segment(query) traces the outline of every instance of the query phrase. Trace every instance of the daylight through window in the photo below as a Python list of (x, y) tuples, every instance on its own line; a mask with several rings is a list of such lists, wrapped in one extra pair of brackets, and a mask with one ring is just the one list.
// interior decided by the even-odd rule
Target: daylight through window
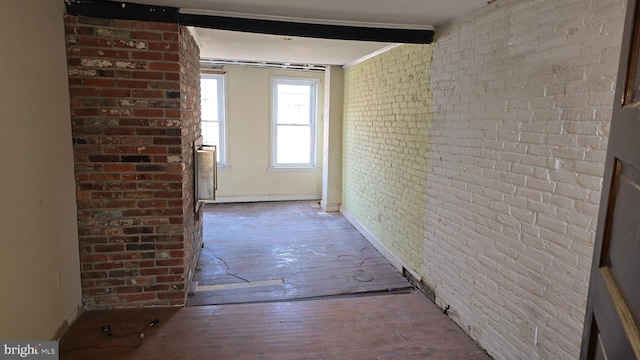
[(217, 148), (218, 166), (223, 166), (227, 164), (226, 140), (226, 134), (225, 103), (224, 97), (225, 89), (225, 78), (224, 74), (201, 74), (201, 129), (204, 145), (215, 145)]
[(315, 148), (317, 101), (317, 80), (287, 78), (272, 78), (273, 101), (272, 132), (272, 167), (315, 167)]

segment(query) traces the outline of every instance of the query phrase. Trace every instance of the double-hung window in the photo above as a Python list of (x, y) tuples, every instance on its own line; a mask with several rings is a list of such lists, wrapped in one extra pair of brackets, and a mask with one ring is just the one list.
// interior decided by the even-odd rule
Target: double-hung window
[(316, 148), (317, 90), (319, 81), (314, 79), (286, 78), (273, 77), (272, 82), (272, 115), (271, 130), (272, 140), (271, 163), (272, 168), (315, 168)]
[(218, 166), (227, 166), (226, 126), (225, 109), (225, 74), (211, 74), (203, 73), (201, 76), (201, 129), (204, 145), (216, 145)]

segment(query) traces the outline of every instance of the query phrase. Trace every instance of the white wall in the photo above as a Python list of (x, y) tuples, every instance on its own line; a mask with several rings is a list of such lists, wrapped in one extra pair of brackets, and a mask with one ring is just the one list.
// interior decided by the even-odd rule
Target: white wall
[(2, 125), (0, 133), (0, 152), (2, 156), (2, 170), (0, 175), (0, 272), (0, 340), (45, 340), (53, 338), (65, 321), (75, 319), (81, 299), (73, 159), (63, 16), (65, 2), (46, 0), (6, 1), (0, 14), (0, 67), (2, 78), (0, 86), (0, 110)]
[(602, 178), (623, 24), (624, 1), (556, 0), (508, 0), (494, 3), (483, 10), (438, 29), (432, 62), (433, 118), (430, 134), (432, 142), (427, 171), (426, 235), (423, 272), (425, 281), (435, 289), (439, 305), (451, 305), (450, 316), (497, 359), (576, 359), (579, 353)]
[(385, 253), (391, 252), (394, 258), (390, 259), (398, 269), (403, 267), (417, 275), (422, 267), (424, 236), (424, 219), (428, 153), (430, 148), (429, 127), (431, 122), (430, 105), (431, 100), (430, 81), (430, 64), (432, 56), (432, 47), (428, 45), (401, 45), (347, 69), (345, 73), (345, 84), (343, 146), (342, 212), (349, 218), (355, 219), (359, 228), (378, 249)]
[(593, 247), (624, 16), (624, 1), (556, 0), (502, 0), (436, 29), (437, 41), (426, 48), (400, 46), (345, 71), (343, 207), (348, 218), (391, 251), (391, 257), (415, 272), (435, 292), (437, 305), (451, 307), (448, 314), (496, 359), (576, 359), (579, 353)]
[[(234, 66), (225, 66), (227, 91), (228, 157), (229, 169), (221, 169), (218, 173), (218, 188), (217, 197), (219, 202), (238, 201), (284, 200), (303, 199), (321, 199), (322, 168), (323, 110), (324, 73)], [(269, 171), (271, 142), (270, 137), (271, 105), (271, 76), (301, 77), (317, 79), (321, 81), (318, 87), (317, 148), (317, 168), (313, 171)]]
[(342, 68), (337, 66), (328, 66), (325, 72), (325, 100), (323, 124), (324, 135), (323, 144), (322, 197), (321, 205), (324, 211), (332, 212), (339, 211), (342, 198), (342, 143), (343, 125), (344, 95), (344, 72)]

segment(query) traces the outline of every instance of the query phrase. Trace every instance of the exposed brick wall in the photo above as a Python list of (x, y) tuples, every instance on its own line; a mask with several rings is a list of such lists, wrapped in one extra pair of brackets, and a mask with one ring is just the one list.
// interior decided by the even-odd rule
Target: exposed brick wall
[(345, 106), (343, 130), (343, 192), (342, 207), (385, 246), (397, 256), (414, 272), (419, 272), (422, 266), (424, 235), (424, 222), (427, 156), (429, 148), (428, 130), (431, 119), (429, 108), (431, 96), (429, 86), (431, 47), (426, 45), (402, 45), (345, 70)]
[[(423, 271), (426, 282), (435, 288), (439, 304), (451, 304), (451, 316), (497, 359), (576, 359), (579, 351), (596, 222), (624, 13), (624, 1), (552, 0), (511, 0), (496, 3), (479, 12), (437, 29), (438, 39), (434, 45), (432, 66), (433, 118), (427, 175), (426, 236)], [(538, 330), (538, 344), (534, 344), (536, 326)]]
[(183, 224), (185, 236), (184, 243), (185, 275), (189, 281), (195, 269), (199, 252), (202, 244), (203, 228), (202, 223), (194, 212), (194, 186), (193, 141), (200, 136), (200, 78), (199, 49), (194, 39), (185, 27), (181, 27), (179, 32), (180, 58), (179, 56), (181, 87), (181, 118), (182, 134), (183, 186), (182, 191), (184, 220)]
[(67, 50), (75, 160), (83, 297), (86, 309), (184, 305), (186, 283), (192, 261), (194, 244), (201, 240), (201, 223), (193, 217), (193, 172), (191, 168), (191, 142), (198, 132), (196, 128), (199, 108), (194, 103), (197, 96), (197, 83), (193, 79), (193, 57), (197, 57), (197, 50), (185, 29), (173, 24), (66, 16)]

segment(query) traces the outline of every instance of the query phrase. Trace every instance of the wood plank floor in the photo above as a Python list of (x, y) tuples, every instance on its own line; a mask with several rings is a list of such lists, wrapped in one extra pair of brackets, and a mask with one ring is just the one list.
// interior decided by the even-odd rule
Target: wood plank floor
[[(391, 294), (332, 299), (263, 303), (152, 309), (86, 312), (80, 317), (60, 342), (60, 359), (90, 359), (94, 360), (129, 359), (149, 360), (154, 359), (235, 359), (404, 359), (490, 359), (456, 325), (422, 294)], [(101, 331), (101, 325), (111, 325), (111, 337)], [(160, 322), (150, 329), (146, 326), (156, 317)], [(138, 336), (139, 331), (144, 331), (144, 339)]]
[[(413, 286), (341, 215), (337, 213), (330, 214), (322, 212), (317, 202), (304, 201), (230, 204), (207, 204), (204, 211), (204, 247), (193, 279), (200, 286), (199, 291), (188, 299), (188, 306), (287, 300), (372, 292), (393, 291), (405, 291)], [(213, 290), (206, 285), (216, 285)], [(229, 284), (228, 289), (221, 285)], [(236, 285), (244, 285), (238, 289)]]
[[(85, 312), (60, 341), (60, 359), (138, 359), (142, 360), (161, 359), (469, 359), (490, 359), (448, 317), (422, 294), (415, 292), (407, 281), (339, 214), (322, 214), (317, 204), (306, 202), (231, 204), (208, 206), (205, 210), (205, 244), (195, 276), (203, 290), (188, 300), (191, 307)], [(160, 321), (154, 327), (147, 326), (155, 319)], [(108, 333), (101, 330), (104, 325), (110, 325)]]

